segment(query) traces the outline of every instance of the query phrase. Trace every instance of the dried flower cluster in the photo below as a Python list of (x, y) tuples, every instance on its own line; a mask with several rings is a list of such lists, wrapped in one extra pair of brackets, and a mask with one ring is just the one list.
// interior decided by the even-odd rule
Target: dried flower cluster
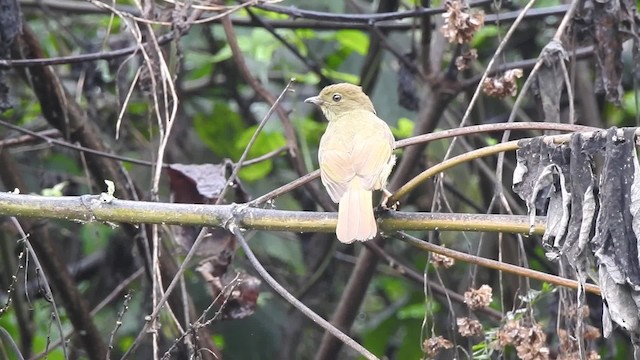
[(463, 337), (482, 336), (483, 334), (483, 328), (481, 324), (478, 320), (471, 319), (467, 317), (457, 318), (458, 331)]
[(433, 337), (426, 339), (423, 343), (423, 350), (425, 353), (426, 357), (430, 359), (436, 357), (442, 349), (451, 349), (453, 346), (451, 342), (441, 336)]
[(449, 268), (455, 264), (455, 260), (454, 259), (440, 254), (434, 253), (432, 253), (430, 258), (430, 262), (434, 267), (439, 268)]
[(468, 69), (473, 61), (477, 59), (477, 50), (475, 49), (469, 49), (468, 51), (464, 51), (460, 56), (456, 57), (455, 64), (458, 70), (462, 71)]
[(595, 340), (599, 339), (602, 335), (600, 329), (597, 327), (590, 325), (586, 324), (584, 328), (583, 335), (585, 340), (589, 341), (590, 340)]
[(467, 306), (471, 309), (478, 309), (488, 307), (491, 302), (492, 298), (492, 288), (486, 284), (477, 289), (471, 289), (464, 294), (464, 301)]
[(442, 16), (444, 17), (445, 21), (441, 30), (445, 38), (447, 38), (449, 42), (461, 44), (470, 42), (474, 35), (484, 24), (484, 13), (480, 11), (469, 13), (469, 8), (467, 3), (460, 0), (446, 0), (444, 4), (446, 11)]
[(525, 324), (518, 320), (509, 320), (496, 332), (496, 345), (503, 347), (510, 345), (514, 346), (516, 350), (518, 358), (522, 360), (549, 360), (549, 349), (546, 345), (546, 335), (538, 324)]
[(499, 98), (504, 98), (508, 96), (515, 96), (517, 92), (517, 85), (516, 80), (521, 77), (522, 77), (523, 73), (522, 69), (514, 69), (506, 71), (501, 77), (492, 78), (487, 76), (482, 85), (482, 88), (485, 94)]
[[(562, 329), (558, 329), (558, 335), (560, 343), (559, 356), (558, 354), (557, 360), (581, 360), (577, 339), (569, 334), (568, 330)], [(599, 339), (601, 336), (600, 330), (596, 327), (586, 324), (583, 331), (583, 339), (587, 341)], [(600, 359), (599, 354), (595, 351), (592, 350), (586, 353), (586, 360), (596, 360)]]

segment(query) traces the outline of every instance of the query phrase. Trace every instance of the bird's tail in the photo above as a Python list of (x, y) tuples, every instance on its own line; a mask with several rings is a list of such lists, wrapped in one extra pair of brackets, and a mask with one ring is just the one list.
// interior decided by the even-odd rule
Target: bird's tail
[(343, 195), (339, 202), (338, 221), (336, 232), (338, 240), (344, 243), (351, 243), (356, 240), (361, 241), (365, 241), (373, 238), (377, 233), (377, 227), (372, 204), (372, 191), (364, 189), (360, 179), (356, 177), (351, 182), (348, 189)]

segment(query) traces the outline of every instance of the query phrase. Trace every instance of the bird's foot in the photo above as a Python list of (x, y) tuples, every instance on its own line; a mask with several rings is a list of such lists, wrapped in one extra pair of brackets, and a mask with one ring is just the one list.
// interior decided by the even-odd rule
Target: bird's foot
[(390, 206), (388, 206), (388, 202), (389, 198), (391, 198), (393, 194), (389, 191), (387, 189), (383, 188), (382, 190), (383, 194), (380, 205), (381, 208), (385, 210), (389, 210), (389, 209), (393, 210), (397, 210), (400, 204), (398, 200), (393, 204)]

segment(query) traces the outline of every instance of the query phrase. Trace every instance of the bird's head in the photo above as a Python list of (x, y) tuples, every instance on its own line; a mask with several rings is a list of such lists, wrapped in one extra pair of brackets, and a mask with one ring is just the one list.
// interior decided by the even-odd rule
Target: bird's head
[(355, 110), (362, 110), (369, 111), (375, 114), (375, 110), (371, 101), (367, 95), (362, 90), (360, 86), (347, 83), (340, 83), (325, 87), (318, 96), (308, 98), (303, 102), (312, 103), (319, 106), (327, 120), (331, 121), (341, 114)]

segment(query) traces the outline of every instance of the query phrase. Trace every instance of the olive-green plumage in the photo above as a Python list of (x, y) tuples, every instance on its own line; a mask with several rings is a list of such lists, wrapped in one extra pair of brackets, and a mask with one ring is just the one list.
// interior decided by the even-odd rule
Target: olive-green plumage
[(395, 147), (395, 140), (388, 125), (376, 115), (372, 102), (359, 86), (345, 83), (326, 86), (318, 96), (309, 98), (304, 101), (318, 105), (329, 122), (327, 129), (321, 139), (318, 155), (322, 182), (335, 203), (339, 203), (338, 223), (336, 231), (337, 237), (341, 242), (350, 243), (356, 240), (365, 241), (374, 237), (378, 233), (372, 205), (372, 191), (384, 189), (388, 177), (395, 162), (392, 152)]

